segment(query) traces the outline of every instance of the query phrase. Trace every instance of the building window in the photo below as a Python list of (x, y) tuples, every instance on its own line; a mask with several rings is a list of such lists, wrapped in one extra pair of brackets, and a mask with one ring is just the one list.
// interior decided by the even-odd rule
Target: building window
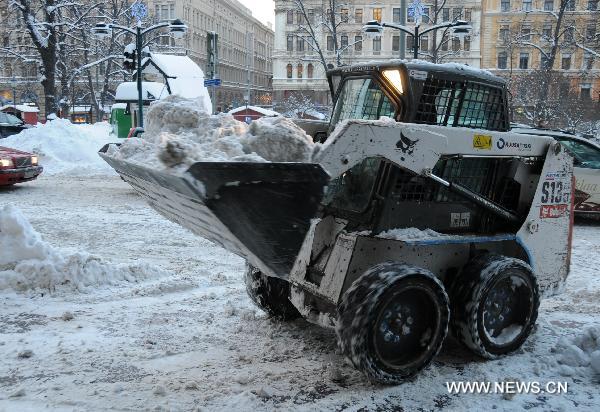
[(373, 52), (377, 54), (381, 51), (381, 37), (376, 37), (378, 38), (373, 39)]
[(362, 23), (363, 21), (363, 9), (356, 9), (355, 12), (355, 23)]
[(442, 18), (443, 22), (446, 22), (450, 20), (450, 9), (448, 8), (443, 8), (442, 11)]
[(429, 15), (430, 11), (429, 7), (424, 7), (423, 10), (422, 22), (425, 23), (429, 23)]
[(469, 36), (465, 36), (464, 41), (464, 48), (463, 46), (464, 51), (470, 51), (471, 41), (471, 37)]
[(529, 53), (525, 52), (521, 52), (519, 58), (519, 69), (521, 69), (525, 70), (529, 68)]
[(315, 22), (315, 14), (314, 9), (309, 9), (307, 14), (310, 25), (311, 24)]
[(553, 28), (551, 23), (549, 24), (547, 23), (543, 25), (542, 32), (542, 38), (548, 40), (552, 38), (552, 32)]
[(470, 9), (465, 9), (464, 12), (464, 20), (468, 22), (471, 22), (472, 18), (472, 10)]
[(287, 24), (291, 25), (292, 24), (294, 23), (294, 12), (293, 10), (289, 10), (287, 13)]
[(594, 40), (596, 36), (596, 27), (595, 23), (591, 23), (593, 24), (589, 24), (586, 29), (586, 39), (589, 40)]
[(591, 92), (592, 88), (590, 83), (582, 83), (580, 86), (580, 98), (583, 100), (591, 100), (592, 96)]
[(504, 41), (508, 41), (509, 39), (509, 26), (505, 25), (504, 25), (500, 27), (499, 32), (499, 39)]
[(303, 66), (302, 64), (298, 64), (297, 67), (297, 78), (302, 79), (303, 77)]
[(584, 54), (582, 68), (585, 70), (592, 70), (594, 65), (594, 59), (592, 54), (588, 52), (585, 52)]
[(341, 11), (341, 22), (347, 23), (349, 20), (349, 9), (345, 8), (342, 8)]
[(532, 9), (532, 0), (523, 0), (522, 9), (524, 11), (531, 11)]
[(406, 48), (410, 51), (414, 51), (414, 36), (410, 35), (407, 35), (406, 38)]
[(599, 1), (597, 0), (589, 0), (587, 10), (591, 11), (595, 11), (598, 9), (598, 5)]
[(287, 38), (287, 51), (293, 51), (293, 44), (294, 36), (292, 35), (288, 35)]
[(401, 9), (399, 8), (393, 8), (393, 22), (396, 23), (400, 23), (401, 21)]
[(460, 38), (458, 37), (453, 37), (452, 40), (452, 51), (456, 51), (455, 52), (460, 50)]
[(429, 50), (429, 36), (425, 35), (420, 37), (420, 50), (421, 50), (425, 52)]
[(340, 38), (340, 48), (342, 49), (347, 48), (348, 44), (348, 36), (346, 35), (342, 35)]
[(554, 0), (545, 0), (544, 3), (544, 11), (553, 11), (554, 9)]
[(355, 41), (354, 48), (356, 53), (361, 53), (362, 51), (362, 36), (355, 36), (354, 41)]
[(532, 40), (531, 39), (531, 27), (522, 27), (521, 30), (521, 40), (528, 41)]
[(574, 32), (575, 28), (571, 26), (566, 28), (564, 34), (564, 40), (567, 42), (573, 42), (574, 40)]
[(453, 21), (456, 21), (461, 19), (462, 13), (462, 8), (454, 8), (453, 11)]
[(382, 8), (374, 8), (373, 11), (373, 20), (375, 20), (381, 23), (382, 19)]
[(497, 65), (498, 69), (507, 69), (507, 53), (505, 52), (502, 52), (498, 53), (497, 61)]
[(398, 36), (396, 35), (392, 37), (392, 51), (399, 51), (400, 49), (400, 36)]
[(307, 77), (310, 79), (312, 79), (314, 75), (314, 67), (312, 63), (309, 63), (307, 67)]
[(574, 11), (575, 9), (575, 0), (567, 0), (567, 2), (566, 9), (564, 10), (570, 11)]
[(334, 51), (334, 40), (332, 36), (327, 36), (327, 50), (330, 51)]
[(561, 64), (561, 68), (564, 70), (570, 70), (571, 68), (571, 54), (564, 54), (562, 55)]
[(511, 8), (510, 1), (511, 0), (501, 0), (501, 12), (509, 12)]
[(441, 41), (441, 50), (444, 51), (448, 51), (449, 45), (449, 38), (447, 34), (445, 35), (444, 35)]
[(304, 22), (304, 17), (301, 11), (297, 11), (296, 14), (296, 23), (300, 25), (301, 24)]
[(297, 51), (301, 51), (299, 52), (305, 51), (305, 40), (302, 38), (298, 37), (296, 41), (296, 45)]
[(292, 78), (293, 74), (293, 68), (291, 64), (288, 64), (286, 68), (287, 74), (287, 78), (290, 79)]
[(541, 56), (540, 67), (542, 70), (546, 70), (550, 69), (550, 63), (549, 59), (547, 55), (542, 53)]

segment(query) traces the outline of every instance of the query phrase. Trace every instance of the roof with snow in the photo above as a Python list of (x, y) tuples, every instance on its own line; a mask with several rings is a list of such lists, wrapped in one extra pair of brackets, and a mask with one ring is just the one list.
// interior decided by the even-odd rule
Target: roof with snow
[[(142, 95), (144, 100), (159, 100), (169, 95), (168, 90), (165, 84), (156, 82), (142, 82)], [(137, 102), (138, 98), (137, 82), (123, 82), (117, 86), (115, 97), (116, 102)]]
[(38, 113), (40, 109), (34, 106), (25, 105), (21, 105), (17, 104), (18, 105), (5, 105), (0, 108), (0, 111), (4, 111), (6, 109), (10, 108), (14, 108), (18, 111), (23, 112), (34, 113)]
[(235, 114), (241, 112), (247, 109), (251, 110), (269, 117), (273, 116), (280, 116), (280, 113), (267, 109), (256, 106), (248, 105), (249, 106), (244, 105), (237, 108), (233, 109), (227, 113), (234, 115), (232, 114)]

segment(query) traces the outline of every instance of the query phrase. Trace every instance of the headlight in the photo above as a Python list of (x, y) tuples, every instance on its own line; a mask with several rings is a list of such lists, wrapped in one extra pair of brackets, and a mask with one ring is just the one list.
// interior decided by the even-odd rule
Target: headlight
[(32, 156), (31, 159), (31, 164), (34, 166), (38, 165), (38, 157), (36, 156)]
[(6, 168), (15, 166), (14, 165), (12, 159), (0, 159), (0, 166)]
[(404, 89), (401, 75), (400, 70), (386, 70), (382, 72), (384, 76), (399, 93), (402, 94), (404, 93)]

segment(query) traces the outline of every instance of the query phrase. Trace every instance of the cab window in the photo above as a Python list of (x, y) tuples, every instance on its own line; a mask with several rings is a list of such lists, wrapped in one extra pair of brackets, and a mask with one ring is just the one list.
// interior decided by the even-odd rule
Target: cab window
[(332, 118), (332, 125), (336, 124), (340, 121), (348, 119), (377, 120), (383, 116), (394, 117), (395, 113), (395, 106), (383, 91), (375, 80), (368, 78), (361, 78), (359, 79), (350, 79), (345, 82), (338, 97)]
[(359, 213), (366, 211), (369, 205), (377, 178), (381, 162), (380, 158), (368, 158), (359, 164), (353, 167), (337, 178), (331, 181), (328, 187), (324, 203), (334, 208)]

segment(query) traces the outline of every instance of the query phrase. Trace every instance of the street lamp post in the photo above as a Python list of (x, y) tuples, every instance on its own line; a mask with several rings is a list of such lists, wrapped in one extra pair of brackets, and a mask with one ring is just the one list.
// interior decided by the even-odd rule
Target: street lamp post
[(142, 78), (142, 52), (144, 35), (151, 32), (162, 28), (169, 27), (171, 34), (177, 38), (182, 38), (185, 34), (187, 30), (187, 26), (180, 20), (176, 19), (169, 22), (164, 22), (156, 24), (145, 29), (141, 27), (141, 18), (145, 17), (145, 11), (143, 9), (137, 14), (138, 21), (135, 29), (110, 23), (97, 23), (92, 30), (93, 34), (101, 38), (110, 37), (114, 29), (124, 31), (134, 35), (136, 38), (137, 69), (136, 74), (138, 97), (138, 128), (139, 132), (143, 132), (143, 101)]
[(382, 35), (384, 28), (390, 28), (398, 30), (407, 34), (413, 37), (413, 58), (418, 60), (420, 37), (430, 32), (441, 29), (454, 28), (454, 33), (459, 34), (466, 34), (471, 28), (468, 22), (460, 20), (452, 22), (446, 22), (433, 26), (421, 31), (420, 28), (420, 21), (415, 25), (414, 29), (398, 24), (384, 22), (380, 23), (373, 19), (363, 26), (363, 31), (368, 35), (378, 37)]

